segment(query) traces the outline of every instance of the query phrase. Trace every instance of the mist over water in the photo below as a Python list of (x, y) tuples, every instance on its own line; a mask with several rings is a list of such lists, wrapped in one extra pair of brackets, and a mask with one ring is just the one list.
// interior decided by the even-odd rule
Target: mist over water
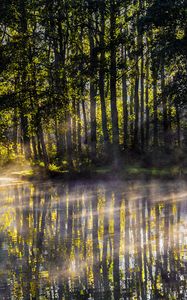
[(43, 299), (67, 300), (80, 299), (103, 299), (107, 300), (132, 299), (187, 299), (187, 202), (187, 184), (182, 181), (143, 181), (83, 183), (74, 183), (48, 182), (43, 184), (35, 183), (7, 183), (7, 181), (0, 181), (1, 204), (0, 209), (0, 299), (25, 299)]

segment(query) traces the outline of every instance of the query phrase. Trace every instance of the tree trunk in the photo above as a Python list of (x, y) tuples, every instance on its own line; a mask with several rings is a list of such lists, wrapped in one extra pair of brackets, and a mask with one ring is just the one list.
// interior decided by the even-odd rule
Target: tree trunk
[(103, 1), (103, 6), (101, 6), (100, 12), (101, 18), (101, 22), (100, 41), (100, 48), (101, 53), (100, 60), (99, 79), (99, 88), (100, 94), (101, 108), (102, 122), (102, 126), (104, 141), (104, 146), (105, 152), (108, 151), (109, 139), (108, 129), (107, 122), (106, 106), (105, 99), (105, 43), (104, 39), (105, 31), (105, 1)]
[(169, 142), (168, 139), (168, 129), (167, 112), (167, 105), (166, 98), (164, 94), (165, 84), (165, 75), (164, 62), (164, 58), (162, 58), (161, 65), (162, 63), (161, 68), (161, 82), (162, 98), (163, 114), (163, 127), (164, 139), (164, 143), (165, 149), (168, 148), (169, 144), (167, 143)]
[(140, 79), (141, 91), (141, 148), (143, 152), (144, 149), (145, 138), (144, 127), (144, 75), (145, 77), (144, 72), (144, 63), (143, 50), (143, 46), (142, 35), (141, 38), (141, 49), (142, 47), (141, 52), (142, 57), (141, 60), (141, 75)]
[(34, 157), (34, 161), (37, 161), (38, 159), (37, 147), (36, 142), (35, 136), (32, 136), (32, 146)]
[(127, 77), (126, 73), (127, 59), (126, 50), (124, 46), (122, 46), (122, 58), (124, 65), (124, 67), (122, 71), (123, 72), (122, 81), (122, 91), (123, 109), (123, 141), (124, 149), (127, 149), (128, 145), (128, 111), (127, 94)]
[(118, 116), (117, 106), (116, 95), (116, 78), (117, 74), (116, 67), (116, 43), (115, 39), (116, 29), (116, 13), (115, 2), (114, 0), (110, 0), (110, 43), (111, 41), (110, 50), (110, 92), (111, 108), (112, 128), (112, 132), (113, 150), (114, 164), (118, 166), (119, 158), (119, 135)]
[(133, 146), (134, 138), (134, 122), (132, 118), (133, 118), (133, 113), (134, 103), (133, 99), (134, 101), (134, 87), (132, 83), (131, 82), (131, 86), (130, 99), (130, 114), (131, 118), (130, 125), (130, 132), (131, 142), (131, 146)]
[(81, 121), (80, 108), (80, 104), (81, 103), (77, 102), (77, 116), (78, 118), (77, 131), (78, 147), (78, 152), (80, 156), (81, 154), (82, 149), (81, 140)]
[(66, 113), (66, 126), (67, 126), (66, 130), (66, 134), (67, 150), (66, 148), (67, 152), (67, 155), (69, 168), (70, 170), (73, 169), (72, 152), (72, 133), (71, 118), (69, 110)]
[(150, 132), (150, 119), (149, 102), (149, 54), (147, 54), (146, 63), (146, 95), (145, 93), (146, 100), (145, 98), (146, 104), (146, 148), (148, 151), (149, 146)]
[(30, 139), (28, 127), (29, 127), (28, 124), (28, 120), (27, 115), (26, 117), (21, 109), (20, 115), (21, 121), (22, 136), (23, 138), (23, 144), (25, 157), (26, 159), (30, 159), (31, 158), (31, 154)]
[(62, 159), (63, 157), (63, 149), (64, 147), (63, 138), (62, 134), (63, 135), (61, 131), (62, 131), (62, 125), (59, 121), (57, 117), (55, 117), (55, 131), (56, 147), (56, 154), (57, 158), (58, 158)]
[(41, 161), (43, 158), (41, 146), (39, 133), (37, 131), (37, 146), (38, 156)]
[(92, 162), (95, 162), (96, 156), (96, 101), (95, 96), (96, 96), (94, 83), (93, 82), (91, 78), (90, 83), (90, 111), (91, 129), (91, 138), (90, 142), (91, 148), (91, 158)]
[(154, 120), (153, 129), (153, 141), (154, 147), (157, 147), (158, 145), (158, 119), (157, 102), (157, 74), (155, 70), (153, 72), (153, 116)]
[[(84, 141), (85, 145), (89, 144), (88, 143), (88, 132), (87, 121), (87, 117), (86, 113), (85, 102), (83, 98), (82, 101), (81, 100), (82, 107), (83, 116), (84, 124), (84, 138), (85, 136)], [(82, 96), (83, 97), (83, 93)]]
[(94, 49), (94, 42), (92, 28), (92, 21), (90, 17), (89, 22), (89, 32), (90, 52), (90, 110), (91, 130), (91, 137), (90, 141), (91, 151), (91, 161), (95, 163), (96, 155), (96, 110), (96, 90), (95, 77), (94, 79), (95, 74), (94, 73), (95, 71), (96, 57)]
[(26, 82), (27, 78), (27, 54), (28, 56), (27, 49), (27, 18), (26, 13), (25, 0), (20, 0), (19, 6), (20, 14), (21, 29), (22, 39), (21, 41), (22, 45), (22, 50), (21, 65), (21, 91), (20, 95), (21, 99), (20, 110), (21, 125), (23, 140), (24, 150), (26, 160), (31, 158), (30, 140), (29, 131), (28, 118), (26, 114), (26, 109), (27, 105), (26, 101), (27, 101), (26, 97), (27, 91), (27, 86)]
[(13, 147), (14, 151), (17, 156), (18, 152), (18, 117), (17, 110), (15, 107), (14, 111), (13, 122), (13, 144), (14, 142)]
[(73, 99), (72, 108), (73, 112), (72, 121), (72, 143), (73, 153), (76, 153), (77, 151), (77, 116), (76, 103), (75, 99)]
[(43, 155), (44, 163), (46, 168), (48, 168), (49, 162), (49, 160), (47, 152), (45, 143), (44, 138), (43, 129), (41, 124), (40, 123), (39, 129), (39, 133), (41, 144)]
[(136, 68), (135, 83), (134, 100), (134, 106), (135, 116), (134, 133), (134, 140), (133, 145), (134, 149), (138, 149), (138, 145), (139, 143), (138, 139), (139, 129), (139, 70), (138, 61), (138, 57), (136, 54)]
[(180, 118), (180, 114), (178, 104), (175, 105), (176, 109), (176, 115), (177, 129), (177, 139), (178, 145), (180, 148), (181, 144), (181, 129)]
[(144, 13), (144, 0), (139, 0), (139, 10), (137, 24), (138, 28), (139, 44), (140, 51), (141, 55), (141, 59), (140, 76), (140, 80), (141, 94), (140, 98), (141, 108), (140, 112), (141, 130), (141, 150), (144, 151), (145, 138), (144, 123), (144, 76), (145, 78), (144, 69), (144, 51), (143, 38), (144, 38), (143, 34), (140, 29), (141, 29), (139, 23), (139, 14), (143, 15)]
[(42, 155), (43, 161), (45, 165), (46, 168), (48, 168), (49, 164), (49, 160), (46, 147), (45, 143), (43, 130), (41, 122), (41, 117), (39, 111), (36, 116), (37, 132), (38, 138), (41, 144)]

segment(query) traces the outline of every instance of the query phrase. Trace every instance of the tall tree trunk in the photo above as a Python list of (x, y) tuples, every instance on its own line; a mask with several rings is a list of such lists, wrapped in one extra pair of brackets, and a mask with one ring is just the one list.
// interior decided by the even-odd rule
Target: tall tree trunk
[(38, 159), (38, 155), (36, 141), (35, 136), (32, 136), (32, 141), (31, 139), (32, 143), (32, 147), (34, 156), (34, 161), (37, 161)]
[(161, 60), (161, 82), (162, 98), (163, 114), (163, 126), (164, 140), (164, 144), (165, 148), (168, 148), (169, 144), (168, 143), (168, 129), (167, 112), (167, 105), (166, 96), (164, 95), (165, 83), (165, 75), (164, 60), (164, 56)]
[(177, 129), (177, 139), (178, 145), (180, 148), (181, 144), (181, 126), (180, 117), (180, 113), (178, 104), (175, 105), (176, 109), (176, 115)]
[(153, 72), (153, 117), (154, 121), (153, 126), (153, 141), (154, 147), (157, 147), (158, 145), (158, 116), (157, 105), (158, 107), (157, 102), (157, 72), (155, 69)]
[(37, 146), (38, 156), (41, 161), (43, 158), (42, 152), (40, 138), (38, 130), (37, 133)]
[[(141, 78), (140, 79), (139, 60), (139, 54), (141, 47), (141, 42), (142, 38), (140, 33), (139, 30), (139, 24), (140, 12), (138, 9), (136, 20), (136, 24), (137, 25), (133, 26), (135, 31), (137, 31), (137, 35), (135, 47), (136, 50), (135, 55), (135, 80), (134, 103), (135, 120), (134, 129), (134, 139), (133, 148), (136, 150), (140, 149), (139, 148), (139, 121), (140, 105), (139, 100), (140, 102), (139, 95), (139, 82)], [(141, 3), (140, 1), (139, 5)], [(141, 100), (142, 102), (142, 97)]]
[[(146, 148), (148, 151), (149, 146), (150, 132), (150, 119), (149, 102), (149, 53), (147, 53), (146, 60), (146, 90), (145, 94), (146, 110)], [(148, 45), (147, 46), (148, 48)]]
[(106, 106), (105, 99), (105, 54), (105, 43), (104, 39), (105, 31), (105, 0), (103, 2), (103, 4), (100, 9), (101, 21), (100, 41), (100, 48), (101, 53), (100, 60), (99, 79), (99, 85), (100, 97), (101, 105), (102, 123), (102, 127), (104, 139), (104, 143), (105, 153), (107, 149), (108, 151), (109, 139), (108, 129), (107, 122)]
[(29, 133), (29, 125), (28, 118), (26, 114), (27, 100), (26, 96), (27, 94), (27, 82), (26, 84), (27, 76), (27, 55), (28, 57), (27, 48), (27, 18), (26, 13), (25, 0), (20, 0), (19, 4), (21, 28), (22, 41), (21, 39), (22, 44), (22, 48), (21, 67), (21, 95), (20, 93), (21, 99), (20, 112), (21, 124), (23, 140), (24, 149), (25, 157), (26, 159), (30, 159), (31, 157), (30, 138)]
[(38, 123), (37, 121), (38, 135), (40, 140), (42, 151), (43, 160), (46, 168), (48, 168), (49, 164), (49, 160), (46, 147), (44, 137), (43, 129), (41, 121), (41, 118), (38, 114)]
[(23, 113), (23, 109), (21, 109), (20, 115), (21, 121), (21, 125), (23, 141), (24, 151), (25, 157), (26, 159), (30, 159), (31, 157), (31, 151), (30, 142), (29, 129), (28, 120), (27, 116)]
[(118, 166), (119, 158), (119, 135), (118, 116), (117, 106), (116, 93), (116, 78), (117, 74), (116, 67), (116, 43), (115, 39), (116, 31), (116, 4), (114, 0), (110, 0), (110, 43), (111, 41), (110, 50), (110, 92), (111, 108), (112, 128), (112, 134), (113, 148), (114, 164)]
[(18, 152), (18, 115), (16, 107), (14, 110), (13, 123), (13, 143), (14, 143), (13, 145), (14, 151), (17, 156)]
[(90, 139), (91, 147), (91, 158), (92, 162), (95, 162), (96, 156), (96, 100), (95, 96), (96, 96), (94, 83), (93, 82), (91, 78), (90, 83), (90, 111), (91, 129), (91, 141)]
[[(84, 141), (85, 146), (86, 144), (86, 151), (88, 154), (88, 127), (87, 116), (85, 104), (84, 93), (85, 84), (82, 75), (80, 82), (81, 83), (80, 90), (80, 97), (81, 95), (80, 103), (81, 107), (80, 108), (82, 107), (83, 123)], [(81, 63), (80, 68), (81, 74), (83, 74), (84, 64), (83, 55), (84, 51), (83, 34), (84, 36), (83, 27), (81, 27), (80, 33), (81, 51)]]
[(75, 153), (77, 150), (77, 116), (76, 101), (77, 100), (73, 99), (72, 108), (73, 112), (72, 121), (72, 144), (73, 152)]
[[(141, 107), (140, 115), (141, 127), (141, 149), (143, 152), (144, 148), (145, 140), (144, 121), (144, 83), (144, 76), (145, 78), (144, 69), (144, 48), (143, 41), (144, 37), (139, 24), (136, 26), (138, 26), (139, 44), (141, 56), (141, 60), (140, 75), (140, 79), (141, 95), (140, 99)], [(142, 16), (144, 13), (144, 0), (139, 0), (139, 11)], [(139, 13), (137, 22), (139, 23)]]
[(134, 100), (133, 102), (134, 98), (134, 89), (133, 82), (131, 82), (130, 100), (130, 114), (131, 118), (130, 125), (130, 131), (131, 143), (131, 147), (133, 146), (134, 138), (134, 127), (133, 116)]
[(67, 152), (67, 155), (69, 167), (70, 171), (73, 167), (72, 154), (72, 130), (71, 121), (72, 123), (71, 117), (69, 109), (66, 113), (66, 127), (67, 125), (66, 132), (67, 150), (66, 148)]
[(78, 120), (77, 124), (78, 122), (77, 127), (77, 131), (78, 147), (78, 152), (80, 156), (82, 150), (81, 139), (81, 119), (80, 108), (80, 104), (81, 103), (77, 102), (77, 114)]
[(96, 158), (96, 93), (95, 74), (96, 57), (94, 49), (94, 41), (92, 28), (93, 24), (91, 17), (89, 19), (89, 33), (90, 53), (90, 111), (91, 131), (91, 137), (90, 141), (91, 151), (91, 161), (94, 162), (95, 162)]
[(139, 70), (138, 61), (138, 57), (137, 54), (135, 59), (136, 61), (136, 68), (135, 83), (134, 100), (134, 106), (135, 116), (134, 133), (134, 140), (133, 145), (134, 149), (138, 149), (138, 145), (139, 143), (138, 139), (139, 131)]
[(142, 47), (141, 52), (142, 57), (141, 60), (141, 74), (140, 78), (141, 92), (141, 149), (144, 150), (145, 139), (144, 124), (144, 75), (145, 77), (144, 72), (144, 64), (143, 47), (143, 38), (141, 35), (141, 49)]
[(64, 145), (63, 140), (62, 125), (62, 121), (58, 122), (60, 121), (58, 119), (56, 115), (55, 118), (55, 131), (56, 147), (56, 154), (57, 158), (63, 158), (63, 151)]
[(122, 91), (123, 109), (123, 141), (124, 149), (127, 149), (128, 145), (128, 110), (127, 93), (127, 77), (126, 73), (127, 63), (127, 55), (125, 46), (122, 46), (122, 58), (124, 66), (123, 70), (122, 83)]
[[(87, 117), (86, 112), (85, 102), (83, 98), (82, 100), (81, 102), (82, 106), (82, 110), (84, 123), (84, 142), (86, 146), (88, 143), (88, 128), (87, 123), (88, 125), (87, 121)], [(82, 97), (83, 97), (83, 93), (82, 92)]]

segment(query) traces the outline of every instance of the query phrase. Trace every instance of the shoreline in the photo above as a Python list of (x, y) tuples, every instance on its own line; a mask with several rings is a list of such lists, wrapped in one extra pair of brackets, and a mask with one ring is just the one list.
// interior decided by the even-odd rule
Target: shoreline
[(147, 181), (155, 179), (170, 180), (175, 180), (179, 179), (183, 180), (187, 179), (187, 169), (167, 168), (142, 168), (128, 167), (121, 170), (116, 170), (109, 168), (101, 169), (97, 168), (93, 170), (75, 171), (70, 172), (66, 171), (62, 172), (63, 171), (55, 171), (45, 170), (42, 168), (37, 170), (33, 169), (30, 173), (25, 172), (17, 173), (9, 177), (17, 177), (22, 180), (33, 181), (37, 180), (38, 181), (46, 181), (50, 180), (55, 181), (62, 181), (69, 182), (82, 180), (87, 181), (94, 181), (105, 180), (109, 181), (114, 180), (123, 180), (127, 181), (134, 180), (147, 180)]

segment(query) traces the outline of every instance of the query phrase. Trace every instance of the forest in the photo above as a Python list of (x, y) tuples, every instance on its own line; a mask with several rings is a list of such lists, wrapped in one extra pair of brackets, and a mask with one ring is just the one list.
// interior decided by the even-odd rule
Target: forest
[(187, 299), (187, 117), (187, 0), (0, 0), (0, 300), (183, 300)]
[(30, 162), (48, 169), (78, 171), (88, 166), (97, 166), (111, 164), (116, 167), (136, 159), (142, 160), (143, 164), (147, 166), (164, 161), (179, 163), (184, 160), (187, 147), (187, 113), (186, 109), (187, 97), (187, 31), (186, 4), (184, 0), (38, 0), (1, 0), (0, 11), (0, 164), (3, 165), (11, 161), (24, 158)]

